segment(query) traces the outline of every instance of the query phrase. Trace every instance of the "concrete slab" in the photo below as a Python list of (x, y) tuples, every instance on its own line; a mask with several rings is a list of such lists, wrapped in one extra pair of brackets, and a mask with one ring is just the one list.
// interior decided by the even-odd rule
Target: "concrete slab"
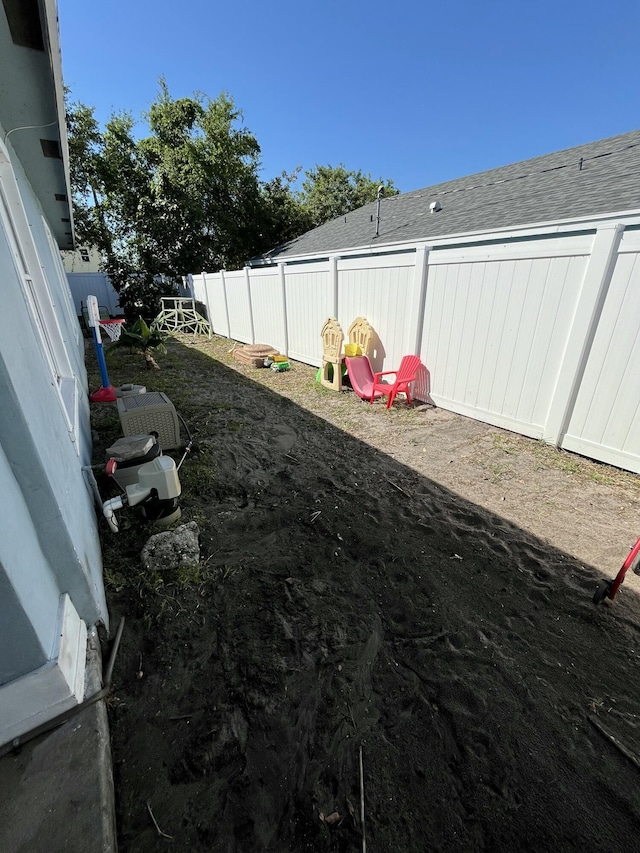
[[(25, 744), (18, 754), (11, 753), (0, 759), (0, 850), (4, 853), (50, 853), (55, 850), (70, 853), (117, 853), (112, 761), (106, 705), (103, 700), (85, 708), (60, 727)], [(89, 697), (100, 689), (102, 676), (101, 655), (97, 633), (94, 629), (89, 631), (85, 697)]]

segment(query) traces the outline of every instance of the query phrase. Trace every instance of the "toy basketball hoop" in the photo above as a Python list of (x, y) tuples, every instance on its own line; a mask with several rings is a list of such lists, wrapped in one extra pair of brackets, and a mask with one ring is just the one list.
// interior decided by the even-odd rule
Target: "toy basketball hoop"
[(115, 341), (120, 337), (123, 320), (109, 320), (101, 318), (97, 298), (91, 294), (87, 298), (87, 305), (88, 323), (92, 331), (102, 383), (101, 387), (90, 395), (90, 401), (95, 402), (114, 402), (116, 398), (115, 389), (110, 385), (105, 360), (100, 329), (104, 328), (111, 341)]
[(116, 342), (120, 337), (123, 325), (124, 325), (125, 321), (124, 319), (107, 319), (101, 318), (99, 321), (99, 327), (105, 331), (111, 342)]

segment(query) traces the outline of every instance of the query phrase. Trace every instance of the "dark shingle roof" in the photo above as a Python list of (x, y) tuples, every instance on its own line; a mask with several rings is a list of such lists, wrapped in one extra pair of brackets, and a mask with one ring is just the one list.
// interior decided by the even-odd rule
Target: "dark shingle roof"
[[(495, 230), (585, 216), (640, 209), (640, 130), (535, 158), (385, 199), (381, 202), (379, 236), (375, 236), (376, 202), (372, 203), (310, 231), (266, 254), (261, 260), (278, 259), (303, 255), (322, 255), (347, 249), (408, 241), (419, 241), (450, 235)], [(438, 200), (443, 208), (437, 213), (430, 213), (430, 204)]]

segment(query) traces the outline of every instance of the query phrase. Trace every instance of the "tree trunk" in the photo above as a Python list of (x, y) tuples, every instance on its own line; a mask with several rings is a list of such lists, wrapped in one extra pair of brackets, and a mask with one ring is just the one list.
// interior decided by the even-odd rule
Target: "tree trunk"
[(147, 369), (152, 370), (160, 370), (160, 368), (150, 352), (146, 349), (143, 354), (147, 364)]

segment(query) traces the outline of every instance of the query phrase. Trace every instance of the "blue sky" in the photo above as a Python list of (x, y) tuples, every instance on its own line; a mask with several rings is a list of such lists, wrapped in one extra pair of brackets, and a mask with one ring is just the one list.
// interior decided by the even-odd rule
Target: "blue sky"
[(153, 103), (162, 74), (173, 97), (188, 96), (199, 90), (214, 99), (222, 90), (230, 94), (261, 147), (264, 181), (300, 165), (304, 171), (316, 165), (343, 165), (393, 182), (402, 192), (640, 128), (640, 4), (638, 0), (523, 2), (509, 0), (450, 0), (438, 3), (420, 0), (358, 2), (331, 0), (238, 0), (221, 4), (205, 0), (108, 0), (104, 4), (77, 0), (58, 0), (64, 76), (74, 98), (94, 107), (101, 123), (114, 111), (127, 110), (137, 118)]

